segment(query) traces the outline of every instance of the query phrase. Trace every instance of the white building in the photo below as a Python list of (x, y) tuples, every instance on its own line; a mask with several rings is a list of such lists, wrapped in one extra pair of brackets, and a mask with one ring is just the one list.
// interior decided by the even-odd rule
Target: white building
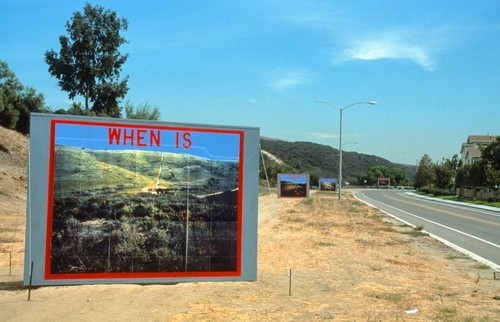
[(485, 147), (494, 141), (497, 136), (495, 135), (469, 135), (467, 141), (467, 142), (462, 144), (461, 152), (461, 159), (464, 165), (472, 164), (476, 161), (481, 159), (481, 148)]

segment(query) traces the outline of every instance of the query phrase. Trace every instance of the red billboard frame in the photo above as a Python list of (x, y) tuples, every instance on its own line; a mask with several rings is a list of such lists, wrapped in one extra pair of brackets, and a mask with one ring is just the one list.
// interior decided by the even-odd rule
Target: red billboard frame
[[(232, 277), (241, 276), (242, 271), (241, 267), (242, 263), (242, 231), (243, 179), (244, 141), (245, 132), (240, 130), (176, 126), (129, 123), (99, 122), (74, 120), (52, 119), (50, 123), (49, 163), (48, 184), (47, 213), (44, 276), (46, 280), (62, 280), (66, 279), (70, 280), (89, 279), (124, 279), (135, 278), (139, 279), (158, 278), (179, 278), (202, 277)], [(77, 126), (102, 127), (129, 129), (134, 129), (138, 130), (136, 140), (137, 147), (147, 143), (143, 140), (141, 140), (140, 132), (144, 130), (173, 131), (176, 133), (176, 144), (188, 144), (189, 137), (177, 135), (181, 133), (197, 133), (239, 135), (239, 158), (238, 169), (239, 173), (238, 182), (237, 226), (236, 266), (236, 270), (232, 271), (206, 271), (176, 272), (128, 272), (78, 273), (74, 273), (55, 274), (51, 273), (51, 246), (53, 214), (55, 157), (55, 152), (56, 126), (59, 124), (65, 124)], [(151, 144), (154, 138), (150, 138)]]

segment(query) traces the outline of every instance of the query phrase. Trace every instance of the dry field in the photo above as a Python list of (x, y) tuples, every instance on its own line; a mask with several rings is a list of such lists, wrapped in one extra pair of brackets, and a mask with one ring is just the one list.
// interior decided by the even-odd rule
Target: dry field
[[(258, 279), (254, 282), (220, 282), (186, 283), (171, 285), (96, 285), (44, 287), (33, 289), (28, 302), (28, 290), (22, 286), (26, 192), (26, 166), (15, 156), (21, 137), (13, 137), (1, 142), (4, 151), (0, 151), (0, 321), (313, 321), (320, 320), (343, 321), (500, 321), (500, 280), (494, 279), (492, 270), (435, 241), (418, 231), (394, 221), (380, 212), (357, 201), (349, 193), (341, 202), (331, 193), (313, 193), (310, 199), (282, 198), (267, 195), (259, 197)], [(14, 134), (1, 132), (0, 138)]]
[[(500, 280), (494, 280), (492, 271), (435, 241), (415, 230), (395, 222), (376, 210), (368, 207), (349, 196), (340, 202), (330, 193), (316, 193), (309, 199), (278, 199), (274, 196), (261, 196), (259, 208), (258, 280), (254, 282), (234, 282), (188, 283), (172, 285), (98, 285), (43, 287), (34, 289), (28, 302), (28, 291), (21, 286), (23, 257), (24, 218), (17, 215), (1, 215), (0, 220), (2, 248), (0, 266), (0, 310), (3, 321), (118, 321), (131, 320), (154, 321), (306, 321), (321, 320), (346, 321), (498, 321), (500, 317)], [(13, 262), (12, 271), (9, 277), (8, 255), (11, 251)], [(14, 230), (5, 230), (10, 225)]]

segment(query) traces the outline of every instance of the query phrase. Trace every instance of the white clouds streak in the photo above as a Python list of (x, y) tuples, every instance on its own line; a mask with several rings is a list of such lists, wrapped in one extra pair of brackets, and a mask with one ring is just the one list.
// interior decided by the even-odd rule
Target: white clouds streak
[(269, 85), (273, 90), (280, 91), (285, 90), (292, 87), (304, 84), (309, 83), (311, 78), (310, 73), (305, 70), (299, 69), (295, 70), (280, 70), (274, 71), (270, 77)]
[(395, 39), (382, 39), (369, 41), (355, 44), (349, 48), (344, 50), (343, 55), (337, 58), (335, 62), (339, 63), (344, 61), (357, 60), (363, 60), (368, 61), (384, 59), (407, 59), (413, 61), (427, 71), (434, 71), (434, 60), (432, 56), (432, 49), (424, 45), (409, 44)]
[[(356, 5), (332, 3), (325, 2), (312, 4), (307, 1), (299, 1), (299, 5), (288, 6), (286, 2), (276, 1), (280, 6), (280, 16), (275, 18), (290, 24), (294, 27), (326, 35), (329, 39), (335, 52), (332, 56), (333, 63), (338, 64), (351, 61), (404, 60), (410, 61), (427, 71), (435, 71), (439, 54), (450, 49), (458, 42), (462, 42), (464, 35), (464, 27), (457, 22), (440, 23), (425, 23), (414, 14), (415, 13), (402, 4), (397, 11), (381, 13), (379, 4), (370, 10), (369, 6), (362, 6), (363, 9)], [(400, 23), (402, 15), (408, 17), (405, 24)]]
[(418, 65), (426, 71), (435, 71), (437, 62), (436, 61), (439, 54), (452, 48), (465, 39), (460, 35), (463, 34), (461, 27), (446, 26), (418, 26), (393, 27), (389, 30), (371, 31), (359, 31), (355, 38), (351, 36), (343, 35), (341, 43), (344, 49), (340, 53), (334, 56), (334, 64), (356, 60), (372, 61), (384, 59), (405, 60), (411, 61)]

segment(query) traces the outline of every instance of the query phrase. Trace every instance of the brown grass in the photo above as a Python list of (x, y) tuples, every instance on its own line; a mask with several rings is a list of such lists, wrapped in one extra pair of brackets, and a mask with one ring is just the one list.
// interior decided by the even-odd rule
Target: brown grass
[[(7, 279), (5, 264), (0, 265), (0, 306), (4, 320), (66, 320), (70, 317), (80, 320), (229, 321), (312, 321), (319, 320), (354, 321), (498, 321), (500, 316), (500, 280), (493, 280), (493, 272), (423, 234), (414, 234), (415, 230), (392, 220), (378, 211), (356, 201), (348, 195), (340, 202), (334, 194), (313, 194), (310, 199), (278, 199), (274, 196), (261, 196), (259, 209), (258, 280), (254, 282), (210, 282), (169, 285), (98, 285), (63, 287), (43, 287), (33, 291), (31, 303), (26, 302), (27, 290), (18, 290), (20, 274)], [(412, 309), (419, 309), (416, 313), (406, 314)], [(18, 260), (23, 254), (17, 252)]]

